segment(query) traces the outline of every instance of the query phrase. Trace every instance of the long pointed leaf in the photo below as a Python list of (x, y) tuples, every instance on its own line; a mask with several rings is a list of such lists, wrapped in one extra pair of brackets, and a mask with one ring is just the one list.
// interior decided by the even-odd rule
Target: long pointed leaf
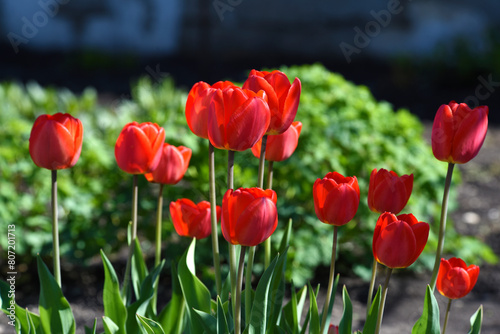
[(120, 329), (113, 321), (113, 320), (106, 316), (103, 316), (103, 325), (105, 332), (105, 333), (116, 334), (120, 333)]
[(216, 334), (218, 333), (217, 328), (217, 320), (215, 317), (208, 313), (198, 310), (194, 309), (192, 313), (193, 316), (198, 319), (198, 320), (202, 325), (206, 334)]
[(320, 332), (320, 319), (319, 315), (317, 302), (316, 297), (317, 294), (312, 288), (309, 283), (309, 317), (310, 321), (309, 328), (309, 334), (319, 334)]
[(468, 333), (469, 334), (480, 334), (482, 325), (483, 315), (483, 305), (480, 305), (480, 306), (476, 312), (470, 317), (471, 328)]
[(367, 317), (363, 330), (363, 334), (375, 334), (378, 312), (379, 312), (381, 295), (382, 288), (379, 286), (376, 294), (369, 311)]
[(224, 307), (221, 299), (218, 295), (217, 302), (217, 333), (229, 333), (229, 329), (226, 316)]
[(279, 255), (279, 259), (276, 265), (276, 267), (273, 273), (268, 304), (270, 308), (269, 324), (266, 329), (272, 333), (276, 330), (276, 328), (283, 306), (283, 300), (285, 293), (285, 285), (284, 276), (286, 264), (287, 254), (288, 247), (284, 252)]
[(70, 305), (62, 293), (61, 289), (48, 269), (39, 256), (37, 258), (38, 273), (40, 281), (40, 293), (39, 302), (40, 322), (41, 326), (46, 333), (75, 334), (76, 325)]
[(165, 334), (165, 333), (160, 325), (156, 322), (148, 318), (142, 316), (136, 313), (136, 317), (139, 323), (140, 323), (147, 334)]
[(165, 307), (161, 312), (159, 316), (159, 321), (165, 333), (181, 333), (184, 322), (184, 316), (185, 302), (184, 298), (180, 284), (179, 279), (177, 272), (177, 264), (172, 263), (171, 269), (172, 291), (171, 299)]
[(127, 310), (121, 297), (118, 279), (115, 271), (111, 263), (101, 249), (101, 256), (104, 268), (104, 278), (103, 299), (104, 313), (106, 320), (105, 333), (110, 334), (118, 333), (121, 334), (126, 334), (125, 326), (127, 318)]
[(424, 302), (423, 313), (421, 317), (416, 322), (412, 329), (412, 334), (440, 334), (440, 328), (439, 307), (436, 300), (433, 292), (429, 285), (427, 285), (426, 293)]
[[(332, 293), (329, 304), (327, 314), (328, 314), (326, 322), (326, 324), (329, 324), (331, 320), (331, 316), (333, 308), (335, 302), (335, 298), (339, 280), (340, 274), (337, 274), (336, 279), (335, 277), (334, 283), (332, 289)], [(323, 312), (321, 312), (320, 317), (321, 320), (323, 316)], [(327, 331), (328, 330), (328, 326), (325, 326), (325, 330)]]
[(142, 282), (143, 282), (148, 274), (148, 271), (140, 245), (138, 238), (134, 239), (134, 249), (131, 261), (131, 278), (136, 298), (136, 299), (140, 299), (140, 291)]
[(352, 304), (345, 285), (344, 285), (342, 295), (344, 307), (343, 314), (341, 320), (339, 324), (339, 334), (351, 334), (352, 332)]

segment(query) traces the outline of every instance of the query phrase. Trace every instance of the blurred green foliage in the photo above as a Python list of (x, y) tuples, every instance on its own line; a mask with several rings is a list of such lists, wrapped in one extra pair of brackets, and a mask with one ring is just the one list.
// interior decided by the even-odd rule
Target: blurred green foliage
[[(45, 113), (68, 112), (82, 121), (84, 128), (84, 140), (81, 158), (74, 168), (58, 171), (60, 226), (62, 253), (66, 260), (84, 262), (98, 255), (101, 248), (108, 254), (118, 251), (126, 243), (126, 228), (130, 218), (132, 178), (117, 167), (114, 157), (114, 146), (120, 130), (127, 122), (155, 122), (166, 129), (166, 142), (189, 147), (193, 150), (190, 166), (184, 178), (178, 185), (165, 187), (164, 198), (164, 220), (169, 222), (168, 203), (184, 196), (196, 201), (208, 200), (208, 142), (193, 135), (186, 124), (184, 110), (187, 92), (176, 88), (171, 78), (156, 83), (146, 76), (133, 85), (132, 95), (112, 102), (99, 103), (96, 90), (87, 89), (78, 97), (68, 91), (41, 87), (34, 82), (24, 86), (13, 83), (0, 84), (0, 219), (3, 225), (16, 223), (16, 252), (27, 259), (37, 253), (49, 254), (51, 250), (50, 197), (50, 171), (34, 166), (29, 156), (28, 143), (31, 126), (38, 115)], [(361, 203), (354, 221), (339, 229), (339, 270), (367, 277), (372, 260), (371, 249), (372, 232), (378, 216), (368, 210), (366, 202), (370, 172), (374, 168), (387, 168), (401, 174), (413, 173), (415, 178), (413, 194), (404, 213), (412, 212), (419, 220), (431, 223), (432, 229), (428, 246), (413, 269), (433, 266), (441, 199), (446, 169), (446, 164), (435, 160), (423, 137), (423, 127), (417, 118), (405, 110), (394, 111), (389, 103), (376, 101), (366, 87), (354, 85), (317, 64), (280, 69), (291, 78), (300, 77), (303, 87), (297, 119), (304, 124), (297, 150), (289, 160), (274, 164), (274, 188), (278, 195), (279, 225), (272, 243), (277, 244), (287, 221), (293, 219), (294, 232), (290, 250), (287, 277), (299, 285), (313, 277), (315, 268), (329, 265), (333, 228), (318, 221), (314, 212), (312, 189), (313, 182), (331, 171), (357, 176), (361, 192)], [(139, 186), (139, 231), (145, 252), (152, 251), (158, 185), (150, 184), (141, 176)], [(480, 259), (492, 262), (497, 260), (490, 248), (474, 239), (462, 237), (454, 232), (451, 223), (445, 252), (461, 257), (467, 262), (480, 263)], [(235, 187), (251, 187), (257, 184), (257, 159), (248, 151), (235, 154)], [(190, 241), (175, 234), (172, 223), (164, 225), (165, 257), (178, 258)], [(226, 168), (227, 152), (216, 150), (216, 185), (219, 205), (226, 186)], [(207, 264), (204, 274), (210, 275), (211, 246), (209, 238), (199, 242), (199, 260)], [(225, 242), (221, 242), (221, 256), (226, 256)], [(0, 245), (5, 248), (6, 238), (0, 238)]]

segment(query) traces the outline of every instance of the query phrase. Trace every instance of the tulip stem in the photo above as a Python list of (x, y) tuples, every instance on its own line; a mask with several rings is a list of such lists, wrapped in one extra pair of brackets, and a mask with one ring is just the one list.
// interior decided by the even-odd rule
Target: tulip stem
[(322, 317), (320, 333), (324, 333), (326, 324), (330, 314), (328, 314), (329, 308), (333, 287), (335, 275), (335, 265), (337, 238), (338, 226), (334, 226), (333, 239), (332, 252), (330, 269), (330, 273), (327, 292), (323, 309), (323, 315)]
[(449, 163), (445, 183), (440, 221), (439, 233), (438, 240), (438, 246), (437, 246), (435, 262), (430, 284), (430, 286), (434, 291), (435, 287), (438, 273), (444, 244), (446, 225), (447, 213), (448, 209), (449, 193), (453, 171), (454, 163)]
[(247, 262), (247, 266), (245, 280), (245, 322), (248, 324), (250, 317), (252, 302), (252, 287), (251, 283), (252, 279), (252, 274), (254, 258), (256, 246), (252, 246), (247, 248), (249, 248)]
[(234, 156), (235, 152), (230, 150), (228, 152), (228, 162), (227, 181), (227, 185), (228, 189), (234, 189)]
[(243, 278), (243, 270), (245, 259), (245, 255), (247, 247), (243, 245), (241, 248), (238, 268), (237, 279), (236, 291), (235, 300), (235, 317), (234, 321), (235, 327), (234, 334), (241, 334), (241, 293)]
[(442, 333), (440, 334), (445, 334), (447, 326), (448, 319), (450, 308), (451, 308), (452, 300), (450, 297), (447, 304), (447, 307), (444, 321)]
[(372, 275), (371, 277), (369, 289), (367, 301), (367, 315), (371, 307), (373, 295), (374, 287), (376, 279), (377, 273), (377, 262), (375, 258), (374, 258), (372, 266)]
[(222, 289), (221, 277), (220, 262), (220, 257), (218, 241), (217, 219), (216, 200), (215, 173), (215, 168), (214, 147), (209, 140), (209, 181), (210, 191), (209, 195), (210, 199), (211, 221), (211, 232), (212, 246), (214, 267), (215, 271), (215, 275), (216, 287), (217, 295), (220, 296)]
[[(236, 260), (236, 246), (230, 243), (228, 243), (229, 253), (230, 278), (231, 288), (231, 301), (234, 320), (236, 322), (236, 284), (237, 274), (236, 269), (237, 271), (236, 265), (237, 267)], [(234, 324), (236, 329), (236, 323), (235, 324), (234, 322)]]
[(389, 282), (393, 269), (391, 268), (387, 268), (386, 277), (383, 288), (382, 293), (380, 304), (379, 312), (378, 313), (375, 334), (379, 334), (380, 332), (383, 315), (384, 311)]
[(52, 208), (52, 226), (53, 248), (53, 264), (54, 276), (57, 283), (60, 288), (62, 285), (61, 279), (60, 258), (59, 240), (58, 219), (58, 214), (57, 205), (58, 207), (57, 198), (57, 170), (51, 170), (52, 190), (52, 202), (51, 200)]
[[(156, 238), (155, 247), (155, 258), (154, 267), (156, 267), (160, 264), (161, 258), (162, 229), (162, 216), (163, 198), (163, 194), (164, 184), (159, 184), (159, 190), (157, 204)], [(156, 305), (158, 289), (159, 279), (157, 276), (154, 287), (154, 292), (152, 302), (152, 306), (154, 309), (156, 315), (156, 309), (157, 305)]]
[(259, 163), (259, 168), (258, 173), (259, 171), (258, 180), (258, 187), (263, 188), (264, 186), (264, 179), (265, 159), (265, 155), (267, 143), (267, 135), (264, 135), (262, 139), (261, 149)]
[[(264, 241), (264, 246), (265, 254), (264, 263), (265, 267), (263, 268), (267, 268), (269, 266), (271, 258), (271, 240), (272, 236), (268, 236), (270, 237)], [(268, 180), (267, 189), (272, 189), (273, 168), (273, 161), (269, 161), (268, 166)]]
[(129, 247), (129, 254), (126, 265), (125, 271), (124, 282), (122, 288), (121, 295), (127, 305), (127, 299), (129, 295), (129, 291), (128, 290), (131, 279), (130, 275), (131, 273), (131, 262), (134, 251), (135, 244), (135, 240), (137, 235), (137, 217), (138, 195), (138, 175), (134, 173), (133, 178), (133, 188), (132, 211), (132, 220), (131, 237)]

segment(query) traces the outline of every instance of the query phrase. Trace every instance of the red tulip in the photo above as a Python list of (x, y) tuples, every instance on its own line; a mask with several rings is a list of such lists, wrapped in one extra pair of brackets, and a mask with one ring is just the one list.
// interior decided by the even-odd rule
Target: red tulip
[(466, 264), (462, 259), (453, 257), (448, 260), (442, 258), (441, 261), (436, 283), (436, 287), (442, 295), (451, 299), (457, 299), (466, 296), (476, 284), (480, 269), (478, 266), (471, 264), (468, 268)]
[(237, 151), (243, 151), (253, 146), (264, 134), (269, 124), (270, 118), (270, 114), (268, 104), (264, 99), (265, 93), (262, 91), (258, 93), (236, 87), (227, 87), (221, 90), (217, 90), (213, 95), (209, 109), (208, 124), (208, 137), (213, 146), (222, 149)]
[[(293, 153), (298, 145), (298, 141), (302, 127), (302, 122), (295, 121), (285, 132), (279, 135), (269, 135), (267, 138), (266, 148), (265, 159), (269, 161), (282, 161), (288, 159)], [(255, 157), (260, 158), (262, 140), (259, 140), (252, 148), (252, 152)]]
[(264, 190), (260, 188), (240, 188), (236, 190), (230, 189), (224, 194), (222, 205), (222, 220), (221, 225), (224, 238), (231, 244), (239, 244), (245, 246), (255, 246), (263, 242), (275, 231), (278, 221), (278, 217), (276, 205), (277, 195), (272, 189)]
[(75, 165), (79, 158), (81, 153), (83, 137), (83, 127), (81, 121), (68, 114), (57, 113), (53, 115), (41, 115), (36, 119), (30, 134), (29, 143), (29, 150), (32, 160), (37, 166), (51, 170), (70, 168)]
[(255, 92), (264, 90), (268, 98), (268, 102), (271, 113), (271, 120), (266, 132), (266, 134), (275, 135), (285, 132), (291, 125), (296, 115), (299, 103), (301, 88), (301, 81), (296, 77), (291, 85), (287, 76), (282, 72), (276, 70), (271, 72), (252, 70), (249, 75), (243, 86), (244, 89), (249, 89)]
[(222, 89), (226, 87), (236, 87), (231, 81), (220, 81), (211, 86), (207, 83), (201, 81), (192, 86), (187, 99), (185, 112), (188, 125), (192, 132), (196, 135), (203, 138), (208, 139), (208, 110), (214, 92), (218, 89)]
[(192, 153), (191, 149), (182, 146), (176, 147), (167, 143), (164, 143), (162, 148), (160, 161), (155, 169), (150, 173), (145, 174), (146, 179), (150, 182), (173, 185), (179, 182), (183, 177), (187, 170)]
[(336, 172), (330, 172), (322, 179), (317, 179), (313, 186), (313, 194), (315, 210), (318, 219), (324, 223), (337, 226), (341, 226), (352, 220), (358, 209), (360, 197), (360, 192), (356, 176), (350, 177), (345, 177)]
[(373, 169), (370, 176), (370, 180), (368, 192), (368, 205), (371, 210), (378, 213), (389, 212), (397, 214), (403, 210), (407, 203), (411, 194), (413, 186), (413, 174), (409, 175), (402, 175), (400, 178), (395, 172), (384, 169), (376, 170), (378, 169)]
[(372, 248), (375, 259), (380, 263), (390, 268), (405, 268), (413, 264), (420, 255), (426, 244), (429, 232), (429, 224), (424, 222), (420, 222), (411, 214), (405, 214), (397, 216), (388, 212), (381, 214), (376, 224), (373, 239)]
[(489, 110), (487, 106), (480, 106), (471, 110), (465, 103), (458, 103), (452, 101), (447, 105), (441, 105), (436, 114), (433, 125), (432, 132), (432, 147), (434, 155), (438, 160), (453, 163), (466, 163), (476, 156), (480, 149), (484, 141), (487, 132), (488, 122), (488, 114)]
[(328, 334), (338, 334), (339, 332), (339, 327), (332, 324), (331, 323), (328, 330)]
[(148, 122), (139, 124), (135, 121), (124, 126), (116, 142), (115, 149), (115, 157), (119, 167), (124, 171), (131, 174), (141, 174), (148, 173), (157, 167), (161, 157), (161, 150), (165, 137), (164, 129), (153, 123)]
[[(193, 238), (202, 239), (208, 237), (211, 233), (211, 214), (210, 203), (207, 201), (203, 201), (196, 204), (190, 200), (184, 198), (170, 203), (169, 208), (175, 230), (179, 235)], [(216, 207), (217, 215), (217, 220), (220, 221), (221, 212), (219, 206)]]

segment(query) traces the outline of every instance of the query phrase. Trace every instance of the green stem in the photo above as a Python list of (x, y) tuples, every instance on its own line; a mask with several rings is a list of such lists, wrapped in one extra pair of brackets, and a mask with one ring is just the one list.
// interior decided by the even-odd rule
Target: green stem
[[(156, 232), (155, 255), (155, 259), (154, 266), (156, 267), (160, 264), (161, 260), (161, 254), (162, 232), (162, 219), (163, 197), (163, 193), (164, 185), (160, 184), (157, 203), (157, 213)], [(159, 277), (157, 277), (154, 286), (154, 292), (152, 301), (152, 305), (154, 309), (154, 313), (156, 314), (158, 286), (159, 282)]]
[(330, 273), (327, 292), (323, 309), (323, 317), (322, 317), (320, 333), (324, 333), (327, 320), (330, 315), (328, 314), (329, 308), (333, 287), (335, 275), (335, 264), (336, 252), (337, 238), (338, 226), (334, 226), (333, 239), (332, 254), (331, 258)]
[(273, 161), (269, 161), (268, 164), (268, 180), (267, 189), (272, 189), (273, 181)]
[(253, 265), (256, 247), (252, 245), (249, 249), (247, 262), (247, 266), (245, 280), (245, 320), (248, 325), (250, 317), (251, 310), (252, 304), (252, 284), (251, 286), (252, 277)]
[(238, 269), (237, 278), (237, 282), (235, 300), (235, 317), (234, 321), (235, 327), (234, 334), (241, 334), (241, 293), (243, 277), (243, 270), (245, 259), (245, 255), (247, 247), (243, 245), (241, 248)]
[(234, 189), (234, 156), (235, 152), (230, 150), (228, 152), (228, 162), (227, 181), (227, 185), (228, 189)]
[(451, 307), (452, 301), (453, 300), (449, 298), (446, 311), (444, 322), (443, 329), (441, 334), (445, 334), (447, 326), (449, 313)]
[(57, 198), (57, 170), (51, 170), (52, 188), (52, 202), (51, 200), (52, 208), (52, 227), (53, 249), (53, 264), (54, 276), (57, 283), (60, 288), (62, 285), (61, 279), (60, 258), (59, 238), (58, 223), (58, 216), (57, 205), (58, 207)]
[(377, 272), (377, 262), (375, 258), (374, 258), (372, 266), (372, 275), (371, 277), (369, 289), (367, 301), (367, 310), (366, 308), (367, 313), (367, 315), (371, 307), (373, 295), (374, 288)]
[(264, 135), (262, 139), (261, 149), (259, 162), (258, 181), (258, 187), (263, 188), (264, 183), (265, 155), (267, 143), (267, 135)]
[(447, 213), (448, 207), (449, 193), (453, 171), (454, 165), (453, 163), (449, 163), (445, 183), (440, 221), (439, 233), (438, 240), (438, 246), (436, 251), (436, 255), (434, 267), (431, 278), (430, 287), (434, 290), (437, 278), (438, 273), (444, 244), (446, 225)]
[(229, 268), (230, 272), (231, 292), (231, 300), (233, 315), (234, 319), (233, 317), (235, 327), (236, 329), (236, 299), (236, 284), (237, 275), (236, 252), (236, 246), (230, 243), (228, 243), (229, 255)]
[(133, 188), (132, 211), (132, 225), (131, 238), (129, 246), (129, 254), (126, 265), (125, 272), (124, 281), (121, 293), (126, 305), (129, 294), (129, 291), (128, 291), (131, 279), (130, 275), (131, 269), (131, 262), (135, 245), (135, 240), (137, 236), (137, 218), (138, 196), (138, 175), (134, 173), (133, 178)]
[(380, 332), (383, 315), (384, 311), (389, 282), (393, 269), (391, 268), (387, 268), (386, 278), (384, 284), (382, 292), (379, 311), (377, 318), (377, 322), (376, 327), (375, 334), (379, 334)]
[[(264, 247), (265, 253), (264, 262), (264, 266), (265, 270), (269, 266), (271, 258), (271, 240), (272, 236), (268, 236), (270, 237), (264, 241)], [(269, 161), (268, 166), (268, 179), (267, 189), (272, 189), (273, 169), (273, 161)]]
[(213, 259), (215, 272), (216, 290), (218, 295), (220, 296), (222, 289), (221, 277), (220, 262), (220, 255), (218, 241), (217, 219), (216, 202), (215, 172), (215, 168), (214, 147), (209, 140), (209, 184), (210, 188), (209, 192), (211, 213), (211, 233), (212, 245)]

